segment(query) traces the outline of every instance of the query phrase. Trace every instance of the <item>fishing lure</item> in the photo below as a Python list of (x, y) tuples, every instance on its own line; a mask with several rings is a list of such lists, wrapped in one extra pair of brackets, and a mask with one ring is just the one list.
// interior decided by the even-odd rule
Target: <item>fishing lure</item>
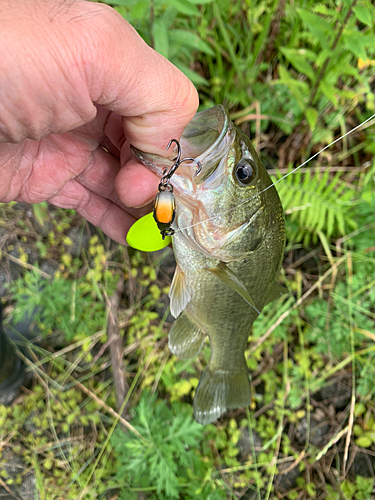
[(176, 208), (175, 197), (172, 184), (170, 182), (171, 178), (181, 164), (186, 161), (192, 161), (198, 164), (198, 168), (194, 175), (198, 175), (202, 168), (202, 167), (199, 161), (193, 158), (188, 157), (181, 160), (181, 147), (179, 143), (176, 139), (172, 139), (168, 144), (166, 151), (170, 148), (171, 144), (175, 143), (177, 147), (177, 156), (174, 160), (174, 163), (168, 173), (164, 173), (158, 187), (159, 192), (156, 196), (154, 203), (153, 216), (160, 231), (163, 241), (166, 236), (172, 236), (175, 232), (172, 227), (175, 217), (175, 212)]
[(176, 139), (172, 139), (168, 144), (167, 151), (174, 142), (177, 146), (177, 157), (173, 160), (173, 164), (169, 171), (165, 169), (158, 187), (158, 193), (154, 201), (153, 211), (137, 220), (131, 227), (127, 235), (126, 240), (130, 246), (139, 250), (149, 252), (160, 250), (171, 243), (171, 237), (175, 231), (172, 227), (175, 218), (176, 208), (175, 196), (173, 186), (170, 181), (175, 172), (182, 162), (189, 161), (195, 162), (198, 166), (194, 176), (198, 175), (202, 168), (201, 162), (193, 158), (185, 158), (181, 159), (181, 148), (180, 144)]

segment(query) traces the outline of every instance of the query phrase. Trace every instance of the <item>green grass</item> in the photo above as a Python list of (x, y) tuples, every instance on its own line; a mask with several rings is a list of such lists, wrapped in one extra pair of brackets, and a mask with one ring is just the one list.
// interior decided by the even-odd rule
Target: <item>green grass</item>
[[(37, 320), (41, 329), (39, 348), (32, 349), (30, 368), (35, 374), (33, 385), (12, 408), (0, 408), (0, 447), (10, 447), (35, 473), (40, 499), (162, 499), (313, 498), (368, 500), (374, 480), (349, 471), (356, 452), (372, 457), (375, 451), (374, 359), (375, 279), (375, 163), (375, 129), (372, 123), (333, 145), (310, 163), (276, 184), (286, 211), (287, 249), (281, 278), (290, 293), (267, 307), (254, 325), (245, 355), (252, 374), (253, 399), (249, 408), (230, 411), (216, 423), (201, 428), (192, 419), (192, 396), (210, 353), (207, 344), (196, 359), (181, 362), (170, 354), (167, 343), (167, 293), (170, 279), (163, 263), (167, 252), (152, 256), (112, 245), (100, 232), (94, 233), (73, 212), (35, 205), (32, 218), (15, 216), (14, 206), (1, 205), (1, 225), (12, 232), (20, 245), (9, 239), (2, 250), (3, 257), (17, 249), (18, 265), (27, 266), (9, 288), (4, 300), (8, 317), (17, 318), (35, 306), (44, 306)], [(374, 113), (375, 49), (374, 21), (375, 9), (369, 0), (316, 2), (312, 0), (279, 3), (274, 0), (197, 2), (132, 0), (115, 7), (153, 47), (167, 57), (195, 82), (201, 98), (201, 109), (221, 103), (228, 107), (232, 117), (252, 139), (276, 180)], [(124, 276), (126, 288), (118, 312), (130, 406), (125, 423), (117, 411), (107, 332), (108, 302), (119, 278)], [(341, 381), (347, 404), (337, 410), (334, 400), (319, 402), (318, 394), (334, 381)], [(71, 226), (80, 227), (81, 250), (72, 254), (68, 231)], [(52, 280), (42, 276), (37, 267), (45, 258), (57, 264)], [(286, 493), (278, 485), (290, 468), (298, 471), (298, 477)], [(328, 424), (329, 432), (316, 442), (312, 422)], [(1, 482), (19, 487), (23, 475), (11, 479), (0, 472)], [(37, 262), (28, 262), (28, 247), (38, 248)], [(255, 440), (246, 442), (245, 437), (254, 434)]]

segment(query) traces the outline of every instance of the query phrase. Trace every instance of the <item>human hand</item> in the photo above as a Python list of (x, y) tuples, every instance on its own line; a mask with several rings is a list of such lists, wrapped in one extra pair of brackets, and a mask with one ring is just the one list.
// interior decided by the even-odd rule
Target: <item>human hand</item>
[(68, 2), (53, 0), (10, 2), (0, 0), (0, 202), (18, 201), (37, 203), (47, 200), (56, 206), (74, 209), (116, 241), (125, 245), (126, 232), (142, 211), (126, 207), (139, 207), (149, 203), (157, 191), (158, 179), (133, 158), (130, 151), (130, 144), (144, 151), (162, 154), (171, 138), (179, 138), (184, 128), (196, 112), (198, 101), (196, 90), (188, 79), (174, 66), (144, 43), (132, 27), (113, 9), (105, 5), (79, 0)]

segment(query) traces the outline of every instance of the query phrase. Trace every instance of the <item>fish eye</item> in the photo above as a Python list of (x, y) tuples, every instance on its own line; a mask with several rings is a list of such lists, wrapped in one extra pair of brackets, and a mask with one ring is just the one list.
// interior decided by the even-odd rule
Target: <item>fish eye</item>
[(235, 176), (239, 183), (243, 185), (247, 185), (255, 178), (256, 172), (256, 166), (254, 161), (249, 159), (241, 159), (239, 163), (235, 166)]

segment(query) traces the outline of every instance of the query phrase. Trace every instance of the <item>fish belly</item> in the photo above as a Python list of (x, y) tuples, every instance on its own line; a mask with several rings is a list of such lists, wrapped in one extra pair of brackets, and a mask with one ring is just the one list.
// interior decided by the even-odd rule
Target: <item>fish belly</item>
[[(217, 278), (208, 270), (220, 263), (209, 258), (182, 243), (174, 246), (177, 263), (184, 275), (190, 298), (183, 313), (178, 317), (171, 331), (169, 342), (173, 353), (182, 358), (192, 357), (198, 354), (206, 334), (210, 339), (211, 357), (207, 367), (202, 374), (196, 392), (194, 402), (194, 416), (199, 423), (206, 424), (214, 421), (229, 408), (243, 407), (249, 405), (251, 399), (249, 375), (244, 353), (252, 325), (257, 316), (256, 311), (235, 291)], [(251, 257), (247, 262), (227, 264), (243, 281), (250, 291), (257, 290), (256, 303), (260, 310), (263, 306), (268, 285), (266, 276), (260, 271)]]
[(194, 417), (200, 424), (207, 424), (217, 419), (229, 408), (245, 407), (249, 405), (251, 400), (250, 383), (247, 364), (245, 359), (244, 353), (253, 322), (258, 314), (238, 294), (221, 282), (207, 271), (201, 274), (195, 283), (198, 293), (193, 293), (191, 302), (185, 307), (187, 315), (201, 325), (202, 330), (206, 332), (209, 338), (211, 350), (211, 356), (208, 365), (202, 373), (194, 398)]

